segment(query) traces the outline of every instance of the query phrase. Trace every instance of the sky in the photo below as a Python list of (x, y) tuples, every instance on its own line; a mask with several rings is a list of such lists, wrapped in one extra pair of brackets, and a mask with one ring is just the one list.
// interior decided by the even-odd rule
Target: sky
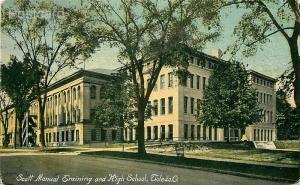
[[(258, 51), (254, 56), (248, 58), (242, 57), (238, 57), (241, 59), (240, 61), (247, 65), (249, 69), (252, 69), (269, 76), (275, 78), (281, 75), (285, 70), (289, 68), (289, 64), (290, 58), (289, 52), (286, 41), (284, 39), (280, 34), (276, 34), (271, 38), (271, 42), (265, 45), (262, 50)], [(235, 39), (233, 35), (233, 29), (236, 24), (239, 20), (242, 14), (242, 12), (232, 8), (226, 12), (229, 16), (222, 16), (222, 20), (223, 30), (222, 35), (217, 42), (207, 44), (207, 45), (203, 51), (208, 54), (210, 54), (212, 49), (220, 48), (223, 52), (228, 45), (233, 43)], [(99, 68), (114, 69), (121, 66), (117, 61), (118, 48), (102, 47), (85, 63), (85, 68), (89, 69)], [(9, 38), (1, 32), (1, 50), (0, 52), (1, 56), (0, 58), (2, 63), (6, 63), (9, 61), (10, 55), (14, 54), (18, 54), (17, 48)], [(70, 2), (80, 4), (80, 0), (65, 0), (60, 2), (68, 3)], [(68, 75), (75, 70), (68, 70), (67, 72), (63, 73), (63, 75)], [(6, 0), (3, 4), (10, 4), (12, 0)], [(228, 59), (228, 56), (223, 59)], [(62, 76), (57, 77), (61, 78)]]

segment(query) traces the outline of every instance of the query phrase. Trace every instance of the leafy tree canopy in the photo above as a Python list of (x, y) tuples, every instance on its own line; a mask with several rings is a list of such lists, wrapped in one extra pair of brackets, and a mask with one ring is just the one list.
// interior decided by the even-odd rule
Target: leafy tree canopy
[(203, 100), (199, 103), (200, 112), (197, 116), (197, 120), (205, 125), (224, 128), (239, 128), (243, 129), (247, 126), (254, 123), (260, 121), (260, 115), (261, 109), (260, 109), (256, 100), (256, 95), (255, 91), (252, 87), (249, 80), (249, 76), (242, 63), (236, 62), (222, 62), (212, 73), (212, 75), (210, 76), (208, 85), (204, 92)]

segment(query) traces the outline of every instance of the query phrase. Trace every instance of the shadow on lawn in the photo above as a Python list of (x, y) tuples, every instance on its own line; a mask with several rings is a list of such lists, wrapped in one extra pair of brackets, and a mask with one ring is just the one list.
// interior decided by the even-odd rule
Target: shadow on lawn
[(81, 154), (94, 155), (101, 157), (130, 159), (141, 160), (149, 162), (158, 162), (163, 163), (167, 165), (182, 165), (192, 167), (198, 167), (207, 169), (211, 169), (219, 171), (228, 171), (232, 172), (245, 173), (249, 174), (262, 176), (270, 178), (276, 178), (287, 179), (291, 181), (299, 180), (298, 172), (298, 168), (294, 167), (282, 167), (268, 166), (256, 164), (250, 164), (231, 162), (209, 160), (190, 158), (179, 158), (175, 156), (169, 156), (156, 154), (152, 154), (140, 155), (137, 153), (127, 152), (105, 151), (100, 151), (98, 152), (84, 152)]

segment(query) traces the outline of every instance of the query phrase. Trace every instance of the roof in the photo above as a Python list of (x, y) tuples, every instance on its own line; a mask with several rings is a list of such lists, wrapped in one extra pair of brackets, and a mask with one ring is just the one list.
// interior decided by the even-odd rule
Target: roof
[(252, 74), (256, 76), (259, 76), (261, 78), (265, 78), (263, 79), (269, 80), (273, 82), (274, 82), (278, 81), (276, 79), (271, 77), (258, 72), (253, 70), (248, 70), (250, 74)]
[(111, 70), (98, 68), (99, 69), (85, 70), (82, 69), (72, 74), (57, 81), (49, 86), (48, 91), (50, 91), (61, 86), (71, 82), (75, 80), (84, 76), (91, 77), (108, 80), (111, 79), (111, 76), (115, 70)]

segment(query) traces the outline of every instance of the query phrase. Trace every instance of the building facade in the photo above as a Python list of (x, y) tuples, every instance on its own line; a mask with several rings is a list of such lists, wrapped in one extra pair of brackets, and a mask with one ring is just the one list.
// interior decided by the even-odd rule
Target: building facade
[[(111, 77), (110, 74), (114, 71), (104, 70), (103, 69), (94, 71), (81, 70), (71, 75), (56, 82), (50, 86), (47, 94), (47, 98), (44, 118), (45, 122), (45, 138), (47, 146), (54, 146), (77, 145), (89, 144), (105, 142), (118, 142), (121, 138), (121, 131), (113, 128), (105, 129), (100, 128), (96, 123), (92, 121), (95, 114), (96, 108), (100, 98), (102, 84)], [(29, 115), (34, 116), (34, 121), (36, 122), (37, 128), (35, 128), (36, 144), (39, 145), (40, 141), (39, 106), (37, 101), (33, 101), (29, 109)], [(9, 121), (9, 132), (12, 137), (14, 136), (14, 126), (15, 116), (12, 116)], [(3, 138), (3, 130), (0, 130), (1, 134), (1, 142)], [(11, 139), (9, 144), (13, 145), (13, 139)]]
[[(230, 129), (229, 133), (222, 128), (207, 127), (197, 122), (195, 116), (198, 110), (197, 104), (203, 97), (203, 92), (208, 84), (209, 78), (212, 71), (222, 60), (219, 58), (220, 54), (216, 51), (216, 57), (210, 56), (199, 52), (195, 52), (190, 57), (188, 70), (192, 75), (181, 85), (178, 78), (174, 73), (173, 69), (165, 67), (162, 69), (156, 85), (149, 99), (149, 104), (153, 106), (152, 118), (145, 122), (145, 140), (175, 140), (206, 141), (224, 141), (228, 137), (232, 140), (236, 140), (266, 141), (272, 141), (276, 139), (276, 129), (275, 124), (276, 108), (275, 79), (251, 70), (250, 71), (251, 82), (257, 93), (257, 100), (260, 104), (262, 109), (262, 118), (261, 122), (249, 126), (245, 129), (245, 133), (241, 133), (240, 129)], [(125, 140), (129, 141), (135, 138), (135, 129), (125, 129)]]
[[(145, 140), (152, 141), (167, 140), (212, 141), (224, 141), (228, 137), (232, 140), (271, 141), (276, 140), (276, 129), (275, 124), (276, 108), (275, 79), (251, 70), (249, 71), (252, 85), (256, 89), (257, 95), (257, 100), (263, 109), (261, 122), (248, 126), (245, 130), (244, 134), (238, 129), (230, 129), (229, 133), (222, 128), (207, 127), (197, 122), (195, 116), (198, 110), (197, 104), (203, 97), (203, 92), (208, 84), (210, 75), (213, 69), (222, 61), (219, 57), (218, 51), (216, 57), (199, 52), (195, 52), (190, 56), (188, 70), (192, 75), (183, 83), (179, 83), (179, 79), (174, 73), (174, 69), (166, 67), (162, 69), (154, 89), (150, 97), (149, 102), (152, 106), (151, 119), (146, 120), (144, 129), (145, 133)], [(45, 120), (45, 138), (47, 146), (79, 145), (108, 142), (120, 142), (123, 133), (124, 141), (132, 141), (136, 140), (136, 128), (131, 128), (117, 129), (113, 128), (105, 129), (100, 127), (96, 123), (92, 121), (95, 115), (96, 107), (99, 102), (102, 84), (111, 77), (112, 71), (100, 69), (92, 71), (81, 70), (71, 75), (56, 82), (49, 87), (44, 118)], [(29, 114), (35, 116), (36, 126), (36, 144), (40, 145), (40, 136), (39, 111), (38, 101), (33, 101), (29, 110)], [(15, 115), (9, 119), (9, 132), (13, 139), (14, 133)], [(0, 133), (0, 138), (2, 143), (3, 135), (3, 129), (1, 124)], [(150, 77), (145, 72), (145, 79)], [(10, 145), (14, 144), (12, 138)]]

